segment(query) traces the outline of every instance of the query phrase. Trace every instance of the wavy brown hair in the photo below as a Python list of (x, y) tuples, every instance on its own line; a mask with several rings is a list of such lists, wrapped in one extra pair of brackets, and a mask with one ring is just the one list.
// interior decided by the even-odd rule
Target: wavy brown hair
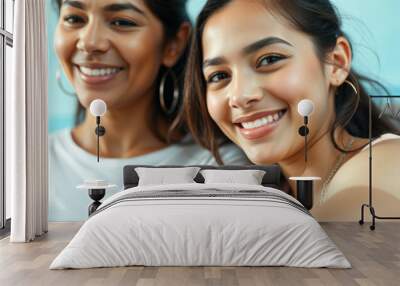
[[(233, 0), (208, 0), (199, 15), (194, 30), (190, 46), (190, 53), (185, 77), (184, 100), (185, 116), (189, 128), (197, 142), (211, 151), (218, 163), (223, 163), (217, 149), (220, 144), (228, 140), (212, 119), (207, 110), (206, 95), (206, 82), (202, 70), (203, 53), (202, 46), (202, 36), (206, 23), (211, 16)], [(306, 34), (312, 39), (316, 52), (321, 64), (326, 63), (326, 55), (335, 48), (338, 36), (342, 36), (349, 40), (349, 38), (341, 29), (341, 21), (335, 8), (329, 0), (264, 0), (267, 9), (282, 16), (297, 30)], [(357, 88), (357, 96), (349, 84), (344, 84), (337, 88), (335, 98), (335, 109), (336, 117), (330, 132), (331, 139), (335, 147), (342, 152), (348, 152), (340, 147), (335, 140), (334, 135), (336, 128), (342, 127), (353, 136), (364, 138), (369, 138), (368, 120), (369, 116), (369, 96), (366, 89), (367, 85), (387, 94), (387, 90), (382, 84), (351, 69), (347, 79)], [(371, 137), (375, 138), (385, 133), (392, 133), (399, 134), (398, 128), (387, 118), (379, 118), (380, 110), (373, 104), (371, 108), (373, 128)], [(361, 147), (349, 152), (359, 151)]]
[[(171, 68), (176, 77), (180, 96), (178, 102), (178, 108), (171, 114), (165, 114), (162, 109), (158, 99), (159, 95), (157, 91), (153, 100), (153, 111), (149, 113), (149, 119), (151, 131), (163, 142), (172, 142), (180, 140), (181, 136), (186, 132), (184, 122), (180, 120), (183, 109), (182, 103), (183, 99), (183, 88), (184, 70), (189, 50), (187, 45), (182, 54), (175, 65)], [(186, 8), (186, 4), (187, 0), (144, 0), (145, 4), (158, 19), (162, 23), (164, 34), (164, 40), (167, 41), (175, 37), (181, 25), (186, 22), (191, 23)], [(81, 124), (85, 117), (85, 109), (78, 100), (77, 104), (75, 118), (75, 125)], [(173, 85), (167, 81), (165, 95), (165, 102), (168, 107), (173, 100)], [(158, 128), (157, 121), (160, 117), (171, 125), (167, 135), (162, 134)], [(156, 80), (155, 85), (159, 86), (163, 76), (167, 71), (167, 67), (161, 66)], [(60, 11), (63, 0), (51, 0), (58, 13)]]

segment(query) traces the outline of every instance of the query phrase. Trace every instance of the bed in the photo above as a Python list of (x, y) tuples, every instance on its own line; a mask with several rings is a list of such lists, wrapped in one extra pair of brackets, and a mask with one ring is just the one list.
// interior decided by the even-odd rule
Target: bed
[[(163, 176), (168, 170), (183, 169), (182, 166), (125, 166), (124, 171), (124, 190), (105, 200), (83, 225), (75, 236), (50, 265), (50, 269), (113, 267), (138, 265), (151, 266), (273, 266), (351, 268), (349, 262), (303, 205), (291, 196), (280, 190), (281, 182), (280, 170), (277, 165), (265, 166), (188, 166), (198, 168), (196, 175), (192, 175), (192, 181), (173, 181), (171, 176), (164, 176), (162, 183), (157, 182), (159, 176)], [(251, 173), (258, 172), (259, 184), (236, 182), (247, 172)], [(229, 182), (219, 183), (220, 173), (209, 170), (223, 170), (231, 176)], [(137, 174), (144, 170), (154, 172), (147, 179), (151, 184), (142, 184), (146, 179)], [(211, 180), (208, 173), (214, 174)]]

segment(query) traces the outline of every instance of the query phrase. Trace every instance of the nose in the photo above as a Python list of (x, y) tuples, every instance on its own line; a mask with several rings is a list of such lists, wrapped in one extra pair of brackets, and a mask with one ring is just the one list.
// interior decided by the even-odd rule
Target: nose
[(231, 108), (240, 108), (245, 109), (250, 107), (261, 100), (264, 94), (262, 87), (258, 83), (253, 77), (247, 77), (243, 79), (237, 79), (233, 85), (233, 89), (231, 91), (229, 99), (229, 104)]
[(102, 31), (101, 23), (95, 19), (93, 19), (88, 22), (81, 30), (79, 34), (79, 38), (77, 44), (77, 49), (81, 51), (89, 54), (98, 53), (102, 53), (106, 52), (109, 48), (110, 44), (105, 31)]

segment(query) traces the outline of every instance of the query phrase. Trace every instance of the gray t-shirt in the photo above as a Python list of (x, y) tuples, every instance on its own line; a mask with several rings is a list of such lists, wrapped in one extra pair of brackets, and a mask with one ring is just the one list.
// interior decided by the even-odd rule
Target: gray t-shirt
[[(123, 166), (129, 165), (218, 165), (209, 151), (194, 143), (194, 141), (187, 137), (178, 144), (174, 144), (160, 150), (143, 155), (129, 158), (100, 158), (100, 162), (97, 162), (97, 156), (89, 153), (78, 146), (73, 140), (71, 134), (71, 129), (64, 129), (49, 136), (49, 221), (81, 221), (87, 219), (88, 215), (88, 207), (93, 201), (89, 198), (87, 190), (75, 188), (84, 182), (84, 180), (92, 180), (97, 179), (106, 180), (108, 183), (117, 185), (117, 187), (112, 189), (107, 190), (105, 198), (122, 190), (123, 190)], [(248, 165), (250, 163), (244, 153), (233, 144), (227, 144), (220, 148), (221, 157), (225, 165)]]

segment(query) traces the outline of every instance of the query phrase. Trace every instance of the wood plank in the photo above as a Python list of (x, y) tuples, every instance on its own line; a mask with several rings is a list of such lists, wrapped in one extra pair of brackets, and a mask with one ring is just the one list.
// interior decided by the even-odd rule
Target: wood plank
[(341, 285), (384, 286), (399, 285), (400, 277), (400, 223), (378, 221), (376, 231), (370, 231), (368, 224), (361, 226), (356, 223), (321, 223), (322, 227), (343, 252), (352, 264), (353, 269), (316, 269), (281, 267), (146, 267), (142, 266), (75, 270), (48, 270), (49, 265), (52, 261), (67, 244), (80, 227), (82, 223), (49, 223), (49, 233), (31, 243), (10, 243), (8, 238), (0, 240), (0, 285), (4, 286), (13, 285), (49, 285), (53, 286), (94, 285), (178, 286), (184, 285), (203, 286), (225, 285), (232, 286), (297, 285), (315, 286), (322, 285)]

